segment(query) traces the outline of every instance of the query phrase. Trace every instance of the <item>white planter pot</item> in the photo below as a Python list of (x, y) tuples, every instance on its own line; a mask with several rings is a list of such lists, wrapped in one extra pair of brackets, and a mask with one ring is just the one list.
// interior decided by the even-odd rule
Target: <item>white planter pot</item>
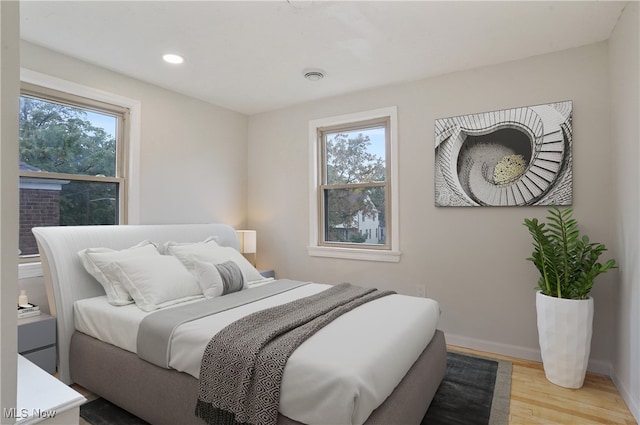
[(582, 387), (586, 373), (590, 353), (592, 332), (594, 304), (591, 297), (585, 300), (573, 300), (550, 297), (538, 292), (536, 296), (537, 323), (541, 353), (546, 378), (551, 382), (557, 385), (568, 388), (578, 388)]

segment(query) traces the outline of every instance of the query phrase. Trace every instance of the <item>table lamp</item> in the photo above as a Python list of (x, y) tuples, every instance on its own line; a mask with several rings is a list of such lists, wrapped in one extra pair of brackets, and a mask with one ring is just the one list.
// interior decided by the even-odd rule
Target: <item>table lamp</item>
[(237, 233), (240, 245), (240, 251), (246, 258), (248, 253), (253, 255), (248, 255), (253, 259), (247, 258), (255, 268), (256, 264), (257, 238), (257, 232), (254, 230), (237, 230), (236, 233)]

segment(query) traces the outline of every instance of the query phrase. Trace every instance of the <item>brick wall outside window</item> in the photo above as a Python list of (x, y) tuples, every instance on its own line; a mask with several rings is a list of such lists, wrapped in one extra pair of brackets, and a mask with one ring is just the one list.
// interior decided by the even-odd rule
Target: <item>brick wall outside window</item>
[(29, 255), (38, 254), (37, 244), (31, 230), (32, 227), (41, 226), (58, 226), (60, 223), (60, 190), (20, 189), (20, 216), (19, 239), (19, 248), (22, 255)]

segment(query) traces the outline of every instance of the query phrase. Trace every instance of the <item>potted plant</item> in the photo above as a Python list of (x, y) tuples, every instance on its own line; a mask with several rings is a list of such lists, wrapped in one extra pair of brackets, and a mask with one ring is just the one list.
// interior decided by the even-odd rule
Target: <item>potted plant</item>
[(602, 264), (598, 260), (602, 253), (607, 250), (604, 244), (591, 242), (587, 236), (581, 236), (571, 208), (561, 210), (555, 206), (548, 210), (547, 222), (540, 222), (537, 218), (525, 219), (523, 224), (527, 227), (533, 239), (534, 251), (527, 260), (532, 262), (541, 274), (538, 282), (536, 298), (537, 323), (541, 353), (546, 378), (553, 383), (568, 388), (580, 388), (583, 384), (590, 352), (593, 316), (593, 298), (589, 296), (596, 277), (614, 267), (615, 260), (611, 259)]

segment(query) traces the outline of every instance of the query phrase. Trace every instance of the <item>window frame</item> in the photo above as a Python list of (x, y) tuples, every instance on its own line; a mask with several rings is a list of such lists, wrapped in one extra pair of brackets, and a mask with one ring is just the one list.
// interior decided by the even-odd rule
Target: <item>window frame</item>
[[(325, 241), (326, 229), (326, 195), (328, 190), (353, 189), (364, 188), (381, 187), (385, 188), (385, 217), (391, 217), (390, 203), (386, 201), (391, 197), (391, 189), (390, 184), (391, 180), (390, 169), (386, 164), (389, 157), (390, 137), (390, 120), (388, 116), (376, 119), (318, 128), (318, 145), (320, 162), (318, 168), (320, 173), (318, 177), (319, 184), (318, 195), (318, 246), (353, 248), (390, 250), (390, 229), (387, 230), (387, 237), (384, 244), (369, 244), (348, 242)], [(349, 132), (363, 131), (385, 127), (385, 180), (381, 182), (373, 182), (338, 184), (331, 184), (327, 182), (328, 172), (328, 162), (326, 144), (326, 135), (338, 133), (342, 131)]]
[[(105, 115), (110, 115), (116, 117), (116, 151), (114, 176), (106, 176), (82, 174), (71, 174), (47, 171), (38, 172), (28, 171), (19, 171), (19, 177), (24, 177), (41, 179), (79, 181), (105, 183), (114, 183), (118, 185), (118, 224), (127, 224), (127, 180), (126, 175), (127, 165), (128, 127), (130, 112), (128, 108), (67, 93), (21, 81), (20, 97), (29, 97), (34, 99), (63, 105), (75, 108), (99, 113)], [(24, 256), (21, 260), (28, 260), (31, 256)]]
[[(313, 256), (389, 262), (400, 262), (399, 240), (398, 191), (397, 106), (393, 106), (378, 109), (313, 120), (309, 120), (309, 167), (310, 171), (309, 223), (309, 238), (308, 255)], [(385, 199), (387, 232), (385, 245), (350, 243), (346, 242), (334, 243), (324, 241), (324, 189), (329, 185), (324, 185), (324, 175), (326, 164), (322, 134), (326, 132), (344, 129), (356, 130), (374, 127), (378, 127), (383, 120), (388, 120), (385, 166), (386, 170), (386, 182), (377, 185), (386, 187)], [(367, 182), (364, 186), (372, 186)], [(357, 183), (353, 187), (363, 185)]]
[[(141, 102), (137, 100), (79, 84), (21, 67), (21, 86), (20, 95), (27, 94), (34, 97), (53, 101), (104, 113), (107, 109), (96, 108), (97, 105), (111, 105), (116, 111), (124, 109), (128, 110), (128, 116), (117, 130), (122, 133), (124, 144), (117, 153), (116, 177), (104, 177), (77, 175), (69, 175), (61, 173), (37, 173), (22, 171), (19, 175), (25, 177), (29, 177), (107, 182), (119, 182), (119, 225), (139, 223), (139, 186)], [(20, 257), (19, 279), (42, 276), (40, 256)]]

